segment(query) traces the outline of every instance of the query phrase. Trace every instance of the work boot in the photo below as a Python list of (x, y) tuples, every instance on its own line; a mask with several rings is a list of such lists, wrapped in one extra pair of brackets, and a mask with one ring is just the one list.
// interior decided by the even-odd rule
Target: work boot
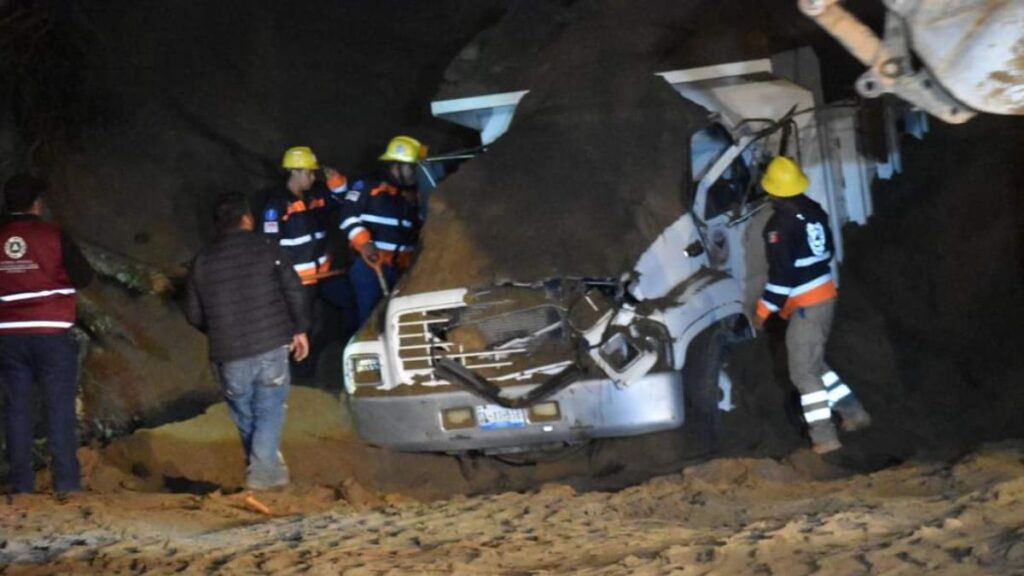
[(872, 421), (870, 416), (859, 401), (852, 396), (848, 396), (834, 406), (833, 411), (839, 414), (841, 418), (841, 426), (843, 431), (848, 433), (867, 428), (871, 425)]
[(812, 444), (812, 450), (816, 453), (820, 455), (832, 452), (841, 448), (842, 445), (838, 438), (838, 434), (834, 425), (831, 421), (827, 421), (816, 422), (809, 425), (808, 431)]

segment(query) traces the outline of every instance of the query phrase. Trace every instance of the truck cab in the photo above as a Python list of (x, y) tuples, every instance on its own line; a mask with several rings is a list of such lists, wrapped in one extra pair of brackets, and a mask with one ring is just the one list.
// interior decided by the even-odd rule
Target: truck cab
[[(496, 454), (555, 449), (599, 438), (631, 436), (687, 426), (714, 428), (719, 412), (733, 409), (732, 386), (722, 366), (722, 352), (731, 340), (753, 337), (750, 319), (768, 273), (761, 233), (772, 208), (758, 181), (766, 164), (779, 153), (797, 158), (813, 182), (807, 193), (830, 213), (838, 258), (842, 259), (841, 227), (848, 222), (864, 223), (871, 213), (870, 184), (877, 175), (886, 176), (900, 169), (895, 111), (881, 127), (891, 146), (877, 158), (868, 158), (861, 147), (857, 108), (823, 106), (817, 60), (809, 48), (767, 58), (659, 74), (679, 95), (706, 110), (706, 123), (690, 135), (690, 208), (653, 239), (630, 269), (609, 278), (553, 278), (542, 283), (465, 287), (432, 291), (396, 290), (351, 341), (344, 352), (345, 385), (357, 434), (369, 443), (404, 451)], [(526, 91), (434, 102), (433, 114), (479, 131), (484, 147), (502, 137)]]

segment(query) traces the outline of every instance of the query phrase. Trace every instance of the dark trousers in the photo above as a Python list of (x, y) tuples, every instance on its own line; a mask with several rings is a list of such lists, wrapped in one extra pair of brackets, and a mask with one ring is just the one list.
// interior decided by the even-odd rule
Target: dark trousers
[(79, 466), (76, 453), (77, 447), (75, 403), (77, 388), (77, 346), (67, 332), (58, 334), (0, 334), (0, 372), (6, 395), (6, 434), (7, 450), (10, 466), (10, 482), (14, 493), (33, 493), (35, 486), (32, 449), (33, 441), (35, 394), (38, 389), (44, 396), (48, 417), (48, 444), (52, 459), (52, 470), (55, 492), (68, 492), (80, 489)]
[(331, 277), (323, 280), (319, 283), (321, 297), (338, 311), (340, 316), (335, 323), (340, 330), (334, 330), (332, 336), (338, 338), (343, 344), (347, 344), (349, 340), (358, 328), (356, 306), (352, 287), (347, 275)]
[[(350, 269), (349, 275), (356, 302), (358, 325), (362, 326), (369, 317), (383, 296), (379, 280), (375, 271), (359, 257)], [(386, 283), (390, 289), (394, 287), (399, 275), (396, 269), (389, 265), (382, 265), (382, 272)]]
[(315, 374), (319, 356), (331, 342), (340, 341), (345, 345), (358, 328), (355, 301), (350, 284), (346, 276), (334, 276), (321, 280), (318, 284), (305, 286), (307, 304), (311, 321), (309, 333), (310, 351), (309, 357), (301, 363), (295, 364), (295, 375), (304, 378), (311, 377)]

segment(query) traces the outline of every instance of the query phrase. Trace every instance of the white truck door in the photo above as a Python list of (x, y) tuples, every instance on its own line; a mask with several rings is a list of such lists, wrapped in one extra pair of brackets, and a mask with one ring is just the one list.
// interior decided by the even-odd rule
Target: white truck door
[[(696, 184), (693, 213), (700, 224), (710, 266), (729, 275), (739, 283), (743, 292), (746, 312), (752, 313), (759, 293), (766, 279), (767, 267), (761, 233), (770, 213), (766, 196), (758, 184), (760, 176), (759, 167), (753, 164), (743, 153), (750, 142), (744, 138), (734, 143), (726, 131), (720, 127), (713, 126), (694, 135), (692, 142), (694, 172), (700, 179)], [(710, 163), (707, 157), (716, 144), (724, 144), (724, 149)]]

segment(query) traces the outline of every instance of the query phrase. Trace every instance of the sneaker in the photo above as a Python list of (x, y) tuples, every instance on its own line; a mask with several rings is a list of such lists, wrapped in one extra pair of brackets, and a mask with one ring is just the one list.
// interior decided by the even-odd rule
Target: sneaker
[(808, 431), (812, 444), (812, 450), (819, 455), (829, 453), (840, 449), (842, 445), (838, 438), (838, 435), (834, 425), (829, 421), (815, 423), (810, 425)]
[(282, 459), (280, 465), (273, 471), (269, 473), (265, 471), (255, 472), (250, 469), (247, 475), (245, 484), (247, 489), (251, 490), (266, 491), (287, 486), (290, 482), (290, 476), (288, 468)]
[(286, 480), (282, 482), (268, 483), (259, 482), (257, 481), (247, 480), (245, 484), (245, 489), (251, 491), (275, 491), (284, 487), (290, 483)]

